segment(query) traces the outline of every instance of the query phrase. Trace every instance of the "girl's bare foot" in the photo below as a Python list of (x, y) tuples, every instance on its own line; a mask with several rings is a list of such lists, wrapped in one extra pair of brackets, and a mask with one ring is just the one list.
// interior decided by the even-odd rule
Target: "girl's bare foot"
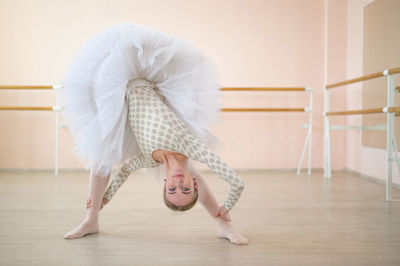
[(80, 238), (88, 234), (98, 233), (99, 229), (98, 222), (89, 222), (86, 218), (81, 224), (74, 229), (64, 235), (65, 240), (66, 239), (69, 239)]
[(219, 217), (218, 222), (218, 237), (228, 239), (231, 243), (240, 245), (244, 245), (248, 244), (248, 239), (235, 230), (231, 224), (231, 223), (226, 221)]

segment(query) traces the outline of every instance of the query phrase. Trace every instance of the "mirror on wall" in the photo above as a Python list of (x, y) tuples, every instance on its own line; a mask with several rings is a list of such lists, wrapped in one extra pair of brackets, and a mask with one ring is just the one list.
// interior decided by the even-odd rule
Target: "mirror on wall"
[[(387, 68), (400, 67), (400, 0), (375, 0), (364, 8), (364, 27), (363, 50), (363, 75), (382, 71)], [(383, 107), (387, 105), (387, 84), (386, 77), (383, 77), (363, 82), (363, 109)], [(386, 131), (378, 131), (366, 130), (362, 132), (362, 145), (370, 147), (386, 149)], [(382, 125), (386, 125), (386, 114), (372, 114), (370, 115), (363, 115), (362, 122), (363, 126)], [(398, 145), (400, 145), (400, 116), (395, 117), (395, 134)], [(400, 73), (394, 76), (395, 85), (400, 87)], [(395, 104), (400, 106), (400, 92), (395, 95)]]

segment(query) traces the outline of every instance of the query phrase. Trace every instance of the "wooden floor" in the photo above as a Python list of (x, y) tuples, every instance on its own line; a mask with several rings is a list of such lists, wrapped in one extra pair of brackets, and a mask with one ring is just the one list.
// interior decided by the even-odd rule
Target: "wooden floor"
[[(384, 202), (385, 186), (348, 174), (334, 172), (332, 180), (322, 179), (322, 173), (298, 176), (293, 173), (239, 173), (246, 184), (245, 192), (231, 214), (235, 227), (250, 239), (249, 246), (232, 245), (227, 240), (216, 238), (216, 225), (200, 205), (186, 213), (174, 213), (162, 205), (161, 186), (154, 178), (137, 175), (131, 176), (102, 213), (100, 219), (100, 233), (75, 240), (66, 240), (62, 236), (82, 221), (86, 211), (84, 207), (88, 191), (88, 174), (84, 172), (55, 175), (48, 173), (4, 173), (0, 174), (0, 265), (159, 265), (363, 265), (400, 265), (400, 202)], [(229, 186), (210, 172), (203, 175), (212, 188), (221, 204), (227, 194)], [(394, 190), (393, 197), (400, 199), (400, 191)]]

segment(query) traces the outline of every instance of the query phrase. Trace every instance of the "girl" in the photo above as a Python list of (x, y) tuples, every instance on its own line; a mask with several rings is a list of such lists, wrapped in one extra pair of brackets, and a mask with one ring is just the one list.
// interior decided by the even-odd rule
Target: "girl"
[[(190, 209), (198, 199), (218, 221), (220, 236), (227, 238), (233, 243), (246, 244), (248, 240), (234, 230), (229, 222), (229, 212), (238, 199), (244, 187), (244, 183), (227, 164), (205, 145), (213, 135), (207, 131), (207, 126), (217, 115), (219, 101), (215, 70), (210, 62), (201, 53), (186, 42), (172, 38), (154, 30), (130, 24), (122, 24), (107, 30), (91, 41), (71, 66), (64, 81), (63, 106), (77, 145), (76, 150), (80, 158), (88, 158), (91, 171), (90, 189), (88, 205), (89, 209), (85, 220), (76, 228), (63, 237), (68, 238), (75, 238), (98, 232), (98, 217), (101, 206), (108, 202), (130, 173), (140, 168), (154, 168), (164, 164), (166, 175), (164, 189), (164, 199), (167, 206), (172, 209), (181, 211)], [(223, 206), (218, 207), (214, 197), (201, 177), (188, 167), (188, 157), (207, 165), (218, 175), (231, 184), (230, 193)], [(121, 163), (118, 172), (103, 197), (104, 191), (111, 173), (112, 167)]]

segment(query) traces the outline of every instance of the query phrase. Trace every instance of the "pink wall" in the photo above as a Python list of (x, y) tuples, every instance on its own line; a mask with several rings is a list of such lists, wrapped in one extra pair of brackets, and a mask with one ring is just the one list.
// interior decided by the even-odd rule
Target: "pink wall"
[[(35, 1), (0, 1), (0, 32), (7, 42), (1, 42), (0, 84), (59, 84), (71, 59), (88, 39), (98, 33), (107, 25), (122, 21), (127, 21), (150, 25), (171, 34), (193, 40), (196, 45), (215, 60), (221, 70), (223, 86), (307, 86), (315, 88), (315, 107), (312, 167), (322, 167), (322, 114), (323, 104), (322, 91), (324, 67), (323, 44), (323, 1), (319, 0), (217, 1), (206, 0), (198, 1), (76, 1), (39, 0)], [(299, 126), (308, 120), (306, 114), (267, 113), (222, 113), (220, 123), (214, 130), (225, 144), (216, 151), (234, 168), (296, 168), (307, 131)], [(0, 112), (2, 128), (0, 143), (1, 154), (0, 168), (52, 168), (54, 160), (54, 114), (42, 112), (8, 112)], [(300, 93), (239, 93), (225, 93), (224, 106), (304, 107), (309, 99)], [(54, 92), (1, 92), (0, 105), (52, 105), (55, 101)], [(60, 139), (60, 168), (77, 168), (83, 166), (68, 152), (72, 147), (72, 138), (66, 130), (62, 129)]]
[[(144, 1), (104, 1), (2, 0), (0, 4), (0, 33), (5, 41), (0, 42), (0, 84), (58, 84), (72, 58), (87, 40), (99, 32), (106, 26), (123, 21), (149, 25), (179, 37), (190, 39), (217, 63), (221, 72), (223, 86), (306, 86), (315, 88), (313, 155), (312, 168), (322, 168), (323, 142), (323, 85), (362, 75), (362, 60), (363, 8), (372, 0), (303, 0), (199, 1), (160, 0)], [(216, 151), (234, 168), (296, 168), (307, 132), (299, 126), (307, 120), (307, 115), (294, 113), (220, 113), (220, 122), (213, 130), (225, 144)], [(1, 128), (0, 149), (0, 168), (40, 169), (53, 167), (55, 114), (47, 112), (4, 112), (0, 113)], [(360, 131), (334, 131), (332, 135), (332, 170), (350, 169), (384, 180), (386, 172), (385, 150), (369, 148), (361, 145)], [(260, 93), (224, 92), (224, 107), (303, 107), (309, 103), (307, 97), (301, 93)], [(52, 105), (55, 101), (54, 91), (1, 91), (0, 105)], [(361, 84), (356, 84), (350, 89), (341, 88), (332, 92), (331, 109), (336, 110), (361, 108)], [(63, 128), (60, 132), (60, 168), (78, 168), (83, 166), (68, 152), (73, 146), (72, 137)], [(332, 118), (332, 124), (361, 124), (360, 116)], [(395, 182), (399, 183), (399, 174), (394, 167)]]
[[(326, 33), (324, 47), (326, 52), (324, 80), (324, 84), (331, 84), (339, 81), (346, 80), (346, 58), (347, 54), (346, 47), (347, 7), (347, 0), (324, 0), (325, 8), (326, 20), (325, 29)], [(331, 162), (332, 170), (343, 170), (345, 161), (344, 151), (347, 144), (345, 131), (331, 131)], [(330, 110), (346, 110), (346, 90), (342, 88), (333, 91), (330, 95)], [(344, 125), (347, 119), (343, 116), (337, 116), (330, 119), (332, 124), (339, 125)]]
[[(180, 37), (190, 39), (216, 61), (222, 74), (222, 86), (309, 86), (315, 89), (313, 156), (312, 167), (317, 168), (322, 167), (323, 103), (322, 85), (361, 75), (362, 62), (362, 8), (368, 1), (325, 0), (283, 1), (183, 1), (135, 1), (91, 2), (42, 0), (34, 3), (23, 1), (0, 1), (0, 31), (8, 40), (1, 43), (0, 84), (55, 84), (59, 83), (70, 61), (86, 40), (100, 31), (105, 26), (121, 21), (128, 21), (150, 25)], [(269, 113), (220, 113), (221, 123), (213, 129), (225, 144), (216, 151), (235, 168), (296, 168), (304, 141), (306, 130), (300, 128), (300, 124), (307, 121), (305, 114)], [(0, 168), (52, 168), (54, 159), (54, 114), (43, 112), (0, 112), (2, 126), (1, 151)], [(334, 131), (332, 135), (332, 165), (334, 170), (340, 170), (345, 167), (378, 177), (382, 176), (384, 151), (377, 151), (361, 146), (358, 132)], [(302, 93), (241, 93), (224, 92), (224, 107), (255, 107), (294, 107), (307, 105), (308, 99)], [(54, 92), (17, 92), (3, 91), (0, 98), (0, 105), (51, 105), (55, 102)], [(361, 91), (339, 89), (332, 94), (331, 109), (342, 109), (361, 105)], [(73, 145), (71, 135), (65, 130), (61, 130), (60, 163), (61, 168), (77, 168), (81, 166), (69, 152)], [(337, 117), (332, 122), (336, 124), (357, 123), (357, 117)], [(362, 163), (377, 157), (381, 162), (374, 164)]]

